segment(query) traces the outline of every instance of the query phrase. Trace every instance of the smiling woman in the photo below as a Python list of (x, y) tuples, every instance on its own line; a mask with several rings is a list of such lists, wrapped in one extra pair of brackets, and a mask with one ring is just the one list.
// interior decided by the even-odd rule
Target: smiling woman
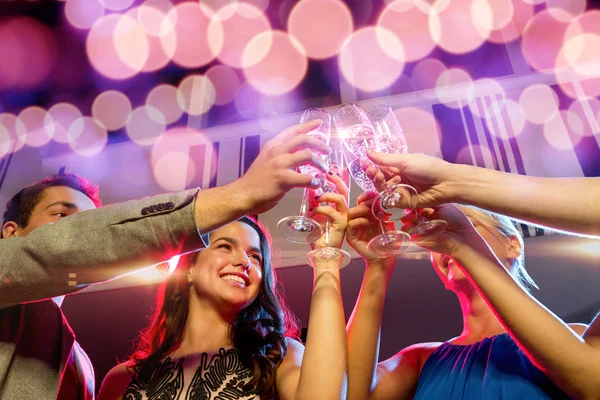
[[(124, 395), (153, 397), (162, 393), (178, 398), (179, 394), (194, 393), (235, 394), (237, 399), (253, 398), (257, 393), (268, 399), (273, 396), (276, 367), (286, 352), (286, 337), (298, 337), (298, 328), (296, 322), (283, 303), (277, 291), (271, 264), (270, 239), (266, 230), (259, 222), (249, 217), (244, 217), (211, 233), (209, 246), (202, 251), (182, 256), (176, 268), (159, 290), (155, 312), (150, 325), (141, 335), (136, 351), (128, 362), (117, 366), (106, 376), (99, 398), (120, 398)], [(224, 372), (214, 375), (215, 368)]]

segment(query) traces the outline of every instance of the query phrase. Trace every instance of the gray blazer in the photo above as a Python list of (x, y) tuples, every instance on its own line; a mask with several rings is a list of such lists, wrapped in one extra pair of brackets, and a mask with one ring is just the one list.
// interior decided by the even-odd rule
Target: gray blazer
[(178, 193), (168, 194), (117, 204), (75, 214), (54, 224), (39, 227), (26, 236), (0, 240), (0, 400), (56, 400), (61, 377), (69, 358), (73, 357), (79, 379), (79, 399), (90, 399), (94, 397), (93, 371), (84, 352), (80, 351), (72, 331), (58, 306), (49, 298), (75, 292), (95, 283), (111, 279), (126, 273), (166, 261), (176, 254), (186, 253), (205, 247), (196, 226), (194, 216), (194, 203), (198, 188)]

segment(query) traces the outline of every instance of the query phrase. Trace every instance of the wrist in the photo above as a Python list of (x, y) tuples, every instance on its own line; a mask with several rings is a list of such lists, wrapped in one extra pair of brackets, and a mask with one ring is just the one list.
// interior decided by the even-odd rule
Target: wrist
[(366, 269), (370, 271), (380, 272), (384, 272), (389, 275), (394, 271), (396, 258), (394, 257), (388, 257), (386, 258), (365, 259), (366, 265)]
[(251, 193), (253, 192), (243, 185), (243, 177), (221, 187), (224, 192), (224, 195), (223, 199), (227, 199), (228, 206), (235, 214), (244, 215), (251, 213), (254, 208), (254, 202)]

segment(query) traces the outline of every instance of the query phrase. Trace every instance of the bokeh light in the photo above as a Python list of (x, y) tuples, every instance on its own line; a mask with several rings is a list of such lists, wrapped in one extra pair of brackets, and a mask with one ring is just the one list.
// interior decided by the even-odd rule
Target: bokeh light
[(474, 81), (470, 87), (472, 87), (473, 95), (468, 101), (470, 112), (479, 117), (488, 118), (495, 116), (499, 112), (503, 111), (502, 107), (494, 108), (489, 108), (489, 103), (485, 103), (485, 98), (489, 96), (497, 97), (504, 94), (504, 89), (498, 81), (489, 78), (485, 78)]
[(288, 32), (299, 41), (303, 47), (307, 56), (314, 59), (325, 59), (338, 54), (342, 46), (352, 33), (353, 29), (352, 15), (346, 4), (339, 0), (303, 0), (295, 5), (289, 16), (288, 25)]
[[(147, 53), (144, 64), (141, 68), (141, 71), (148, 72), (159, 70), (169, 63), (175, 52), (177, 43), (174, 29), (175, 21), (167, 19), (167, 14), (170, 9), (164, 11), (160, 8), (160, 2), (155, 6), (144, 3), (140, 7), (136, 7), (130, 10), (125, 14), (134, 21), (136, 21), (135, 31), (138, 36), (144, 35), (144, 40), (147, 44)], [(169, 17), (174, 18), (176, 14), (172, 13)]]
[[(168, 34), (174, 33), (174, 29), (177, 21), (176, 22), (177, 13), (168, 13), (173, 9), (173, 4), (167, 0), (145, 0), (144, 3), (139, 6), (137, 13), (137, 18), (139, 23), (147, 34), (151, 36), (158, 37), (164, 36)], [(168, 14), (169, 19), (166, 19)]]
[(83, 117), (79, 109), (70, 103), (61, 102), (54, 105), (49, 109), (46, 115), (45, 126), (54, 141), (61, 143), (68, 143), (69, 139), (68, 130), (72, 123), (78, 119)]
[(19, 113), (18, 118), (22, 123), (21, 129), (17, 129), (17, 133), (27, 145), (33, 147), (40, 147), (48, 143), (52, 138), (52, 132), (46, 128), (46, 123), (48, 123), (47, 112), (43, 108), (36, 106), (32, 106), (26, 108)]
[(67, 21), (76, 28), (83, 29), (89, 29), (104, 16), (105, 9), (100, 0), (69, 0), (65, 2), (64, 10)]
[[(123, 16), (119, 14), (110, 14), (100, 19), (96, 25), (89, 31), (86, 42), (86, 49), (90, 63), (101, 74), (111, 79), (120, 80), (130, 78), (141, 71), (147, 60), (149, 49), (146, 36), (137, 21), (128, 16)], [(130, 48), (132, 53), (128, 54)]]
[(396, 0), (388, 4), (382, 12), (377, 23), (381, 27), (393, 32), (400, 40), (402, 44), (404, 52), (404, 57), (407, 62), (419, 60), (424, 57), (432, 51), (437, 44), (432, 37), (428, 26), (429, 14), (417, 5), (418, 2), (408, 0)]
[[(268, 31), (255, 36), (249, 43), (243, 52), (244, 75), (247, 81), (260, 92), (269, 95), (280, 95), (292, 90), (301, 82), (305, 75), (308, 67), (308, 61), (299, 42), (283, 31)], [(269, 44), (267, 53), (257, 59), (256, 55), (261, 53)]]
[(12, 151), (12, 147), (13, 141), (11, 136), (8, 130), (4, 125), (0, 123), (0, 159), (1, 159)]
[[(99, 1), (107, 10), (116, 11), (120, 11), (124, 10), (128, 8), (133, 4), (134, 0), (96, 0)], [(70, 1), (72, 0), (67, 0)]]
[(25, 132), (25, 127), (22, 121), (19, 120), (17, 116), (11, 113), (0, 113), (0, 125), (10, 138), (11, 142), (10, 144), (12, 152), (16, 152), (23, 148), (24, 144), (25, 137), (19, 135), (19, 132)]
[(586, 0), (546, 0), (546, 6), (549, 13), (555, 18), (561, 21), (568, 22), (582, 14), (586, 8)]
[(491, 104), (491, 107), (498, 107), (498, 110), (491, 110), (489, 118), (485, 119), (485, 122), (488, 127), (488, 131), (493, 135), (504, 139), (516, 137), (520, 135), (523, 132), (527, 122), (523, 111), (519, 103), (511, 99), (503, 99), (500, 101), (496, 101)]
[(78, 119), (70, 126), (68, 131), (69, 139), (69, 145), (72, 150), (79, 155), (89, 157), (96, 155), (103, 150), (107, 142), (108, 137), (106, 129), (97, 121), (91, 117), (84, 117)]
[(519, 103), (527, 120), (537, 124), (544, 124), (552, 118), (558, 111), (558, 99), (556, 93), (549, 86), (540, 84), (533, 84), (523, 90), (519, 98)]
[(0, 59), (0, 88), (20, 88), (25, 89), (34, 87), (43, 81), (53, 69), (56, 63), (56, 44), (53, 33), (47, 26), (29, 17), (19, 17), (4, 21), (0, 21), (0, 48), (2, 52)]
[(177, 99), (178, 97), (178, 89), (171, 85), (165, 84), (161, 84), (150, 91), (146, 99), (146, 105), (150, 106), (160, 111), (164, 118), (166, 124), (172, 123), (178, 120), (183, 113), (183, 109), (180, 106)]
[(209, 78), (215, 89), (216, 95), (214, 103), (217, 105), (223, 105), (232, 101), (235, 97), (240, 85), (240, 81), (236, 72), (231, 68), (226, 65), (215, 65), (206, 72), (206, 76)]
[(421, 108), (412, 107), (393, 110), (401, 126), (407, 141), (408, 149), (409, 153), (422, 153), (434, 156), (442, 156), (441, 149), (442, 139), (441, 130), (437, 121), (432, 113)]
[[(488, 26), (485, 26), (486, 29), (491, 31), (504, 29), (512, 21), (515, 13), (515, 7), (513, 4), (513, 0), (486, 0), (487, 6), (491, 10), (492, 18), (490, 19), (483, 19), (480, 23), (484, 24), (487, 23), (492, 23)], [(483, 7), (482, 12), (487, 12), (486, 8), (481, 1), (478, 1), (473, 4), (476, 9)], [(514, 1), (518, 2), (521, 0), (516, 0)]]
[(206, 137), (196, 130), (185, 127), (177, 127), (170, 129), (163, 133), (152, 147), (151, 152), (151, 160), (154, 176), (157, 182), (163, 189), (171, 191), (177, 191), (186, 188), (203, 170), (203, 165), (196, 165), (194, 159), (190, 158), (190, 151), (193, 147), (205, 145), (212, 147)]
[(568, 113), (566, 121), (570, 131), (582, 137), (591, 137), (600, 133), (600, 121), (597, 117), (600, 113), (600, 100), (593, 98), (587, 99), (583, 98), (572, 102), (568, 109)]
[(187, 186), (194, 178), (196, 173), (195, 166), (189, 155), (190, 154), (175, 151), (159, 156), (153, 167), (154, 176), (158, 184), (165, 190), (174, 192), (184, 190)]
[(215, 88), (209, 79), (203, 75), (190, 75), (181, 82), (178, 88), (177, 99), (178, 103), (182, 110), (191, 115), (200, 115), (206, 113), (214, 104), (216, 96)]
[(430, 13), (429, 22), (429, 28), (431, 36), (436, 43), (443, 49), (451, 53), (458, 54), (462, 54), (470, 52), (480, 47), (490, 35), (492, 23), (492, 13), (488, 3), (484, 0), (453, 0), (446, 8), (439, 12), (437, 11)]
[(125, 124), (132, 110), (132, 106), (128, 97), (124, 94), (115, 90), (110, 90), (104, 92), (97, 96), (92, 105), (92, 115), (96, 121), (100, 123), (108, 130), (113, 131), (122, 128)]
[(126, 127), (126, 131), (130, 139), (135, 143), (142, 146), (146, 146), (154, 144), (165, 130), (166, 124), (164, 115), (157, 109), (151, 106), (145, 105), (137, 108), (131, 113), (127, 121)]
[(438, 77), (435, 84), (436, 90), (436, 95), (441, 102), (448, 107), (458, 109), (465, 105), (466, 103), (457, 101), (458, 99), (467, 101), (468, 102), (472, 100), (474, 92), (473, 81), (468, 72), (459, 68), (451, 68), (442, 72)]
[(422, 90), (435, 88), (439, 77), (447, 70), (444, 64), (440, 60), (429, 58), (418, 62), (413, 69), (411, 77), (415, 90)]
[(395, 34), (384, 28), (378, 27), (369, 27), (357, 30), (344, 45), (339, 56), (339, 66), (345, 79), (357, 88), (366, 91), (379, 91), (388, 87), (398, 79), (404, 68), (404, 54), (403, 45)]
[(569, 23), (556, 19), (553, 14), (565, 12), (558, 10), (551, 14), (547, 9), (536, 14), (531, 18), (522, 35), (521, 45), (523, 54), (528, 62), (536, 70), (554, 69), (557, 57), (562, 47), (564, 37)]
[[(230, 3), (217, 11), (212, 17), (210, 24), (209, 34), (217, 37), (209, 37), (210, 42), (222, 42), (217, 57), (222, 63), (237, 68), (241, 68), (245, 66), (243, 59), (244, 50), (251, 40), (262, 32), (270, 31), (271, 27), (270, 22), (261, 10), (249, 4), (243, 3)], [(259, 54), (265, 54), (269, 51), (270, 43), (264, 43), (266, 48), (254, 49)]]
[[(211, 18), (213, 11), (201, 4), (190, 2), (184, 2), (179, 4), (169, 11), (165, 19), (163, 19), (164, 30), (169, 31), (173, 26), (173, 21), (177, 21), (174, 27), (174, 32), (176, 39), (176, 48), (171, 59), (177, 64), (186, 68), (196, 68), (207, 64), (212, 61), (221, 50), (223, 43), (223, 33), (222, 26), (218, 20)], [(164, 45), (168, 48), (170, 41)], [(166, 38), (171, 37), (167, 34)]]
[[(500, 29), (496, 29), (491, 32), (487, 40), (493, 43), (507, 43), (520, 37), (532, 17), (534, 13), (534, 6), (531, 4), (523, 0), (512, 0), (510, 3), (512, 7), (512, 16), (511, 20), (507, 25)], [(493, 9), (497, 4), (491, 3)], [(495, 14), (494, 19), (498, 18)], [(501, 4), (503, 0), (500, 1)]]
[(560, 150), (565, 150), (573, 148), (581, 139), (581, 136), (570, 134), (566, 121), (568, 118), (568, 112), (564, 110), (555, 113), (550, 119), (545, 122), (543, 129), (544, 136), (549, 144), (553, 147)]

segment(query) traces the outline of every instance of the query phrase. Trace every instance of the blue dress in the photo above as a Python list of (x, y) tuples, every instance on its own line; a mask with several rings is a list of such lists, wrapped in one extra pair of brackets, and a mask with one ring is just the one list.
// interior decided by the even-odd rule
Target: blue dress
[(543, 372), (533, 365), (508, 334), (501, 334), (470, 345), (455, 345), (445, 342), (431, 354), (421, 371), (414, 400), (502, 400), (570, 399), (569, 397), (550, 381)]

